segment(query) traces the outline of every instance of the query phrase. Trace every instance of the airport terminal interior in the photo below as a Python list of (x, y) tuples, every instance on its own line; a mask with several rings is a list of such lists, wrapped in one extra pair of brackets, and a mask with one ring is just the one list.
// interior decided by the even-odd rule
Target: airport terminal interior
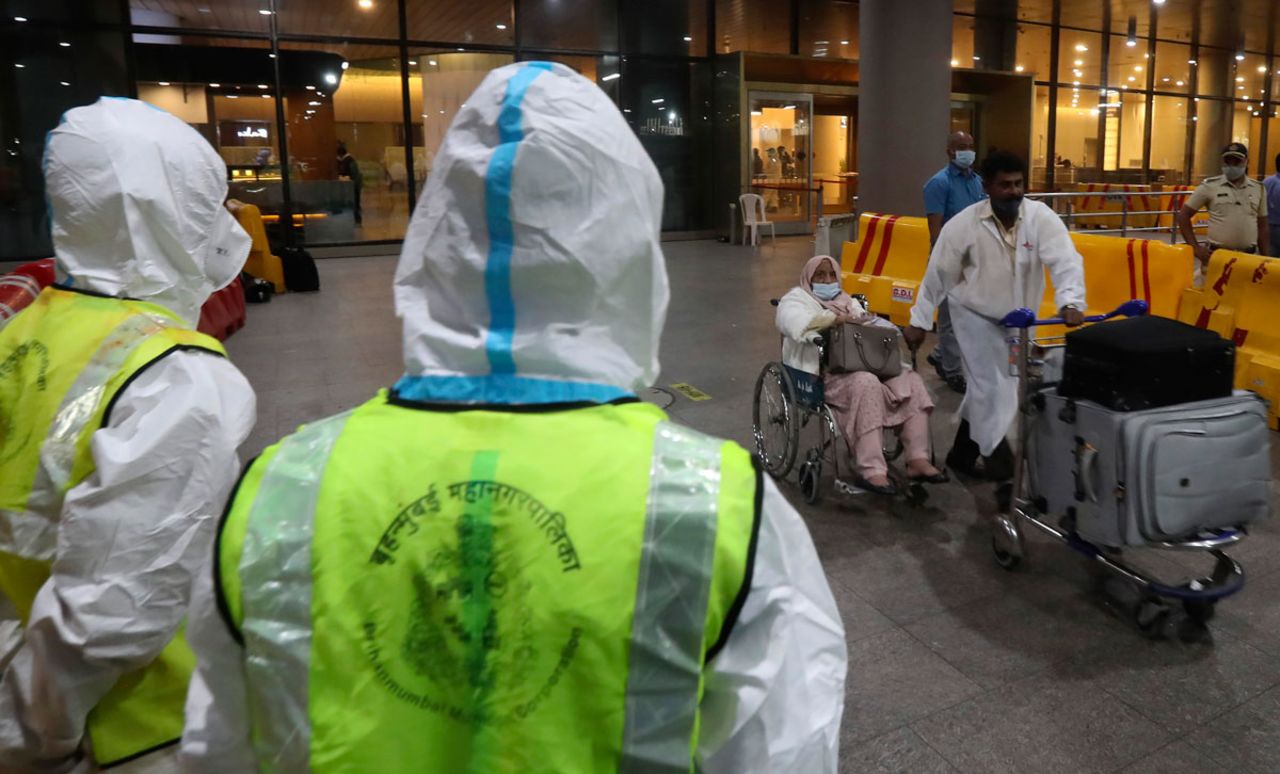
[[(139, 98), (177, 116), (204, 136), (226, 164), (230, 196), (255, 239), (251, 262), (306, 251), (318, 265), (319, 292), (278, 292), (268, 303), (249, 303), (224, 333), (227, 352), (258, 393), (257, 425), (239, 452), (245, 462), (303, 423), (354, 407), (395, 382), (405, 370), (391, 287), (402, 240), (450, 124), (487, 72), (515, 61), (553, 61), (572, 68), (607, 93), (652, 159), (663, 182), (662, 243), (671, 289), (658, 382), (639, 396), (689, 426), (773, 457), (800, 416), (793, 383), (764, 371), (783, 357), (772, 301), (796, 286), (808, 258), (828, 253), (840, 264), (843, 287), (897, 326), (905, 326), (930, 254), (922, 186), (948, 163), (948, 134), (971, 134), (977, 159), (1005, 150), (1026, 160), (1028, 196), (1052, 207), (1083, 257), (1090, 315), (1141, 298), (1154, 315), (1215, 332), (1235, 345), (1234, 387), (1266, 399), (1270, 507), (1280, 504), (1280, 260), (1225, 248), (1214, 253), (1197, 283), (1193, 253), (1174, 215), (1204, 178), (1219, 174), (1229, 142), (1246, 146), (1248, 178), (1275, 176), (1280, 158), (1280, 4), (1272, 0), (227, 0), (0, 0), (0, 273), (54, 256), (41, 172), (44, 139), (65, 111), (107, 95)], [(1002, 540), (1001, 504), (991, 483), (955, 473), (921, 498), (859, 491), (842, 471), (806, 456), (820, 437), (817, 419), (795, 431), (799, 449), (776, 483), (809, 528), (847, 632), (848, 672), (840, 745), (841, 772), (1116, 772), (1166, 774), (1280, 771), (1280, 520), (1260, 519), (1221, 545), (1248, 577), (1242, 588), (1205, 609), (1178, 597), (1158, 612), (1104, 564), (1121, 553), (1085, 548), (1024, 522), (1017, 552)], [(1125, 548), (1125, 565), (1178, 591), (1222, 580), (1209, 551)], [(935, 402), (928, 436), (940, 467), (955, 435), (961, 398), (925, 360), (938, 338), (931, 333), (914, 364)], [(790, 400), (788, 417), (778, 419), (771, 395)], [(1197, 215), (1190, 228), (1205, 241), (1207, 220)], [(1041, 316), (1058, 311), (1048, 296)]]

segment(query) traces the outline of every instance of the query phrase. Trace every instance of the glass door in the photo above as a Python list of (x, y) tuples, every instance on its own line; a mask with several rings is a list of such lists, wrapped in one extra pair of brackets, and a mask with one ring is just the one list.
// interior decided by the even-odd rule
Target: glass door
[(750, 109), (750, 131), (746, 164), (751, 173), (749, 192), (759, 194), (764, 200), (767, 219), (777, 224), (777, 232), (783, 234), (811, 233), (813, 220), (812, 145), (813, 104), (811, 95), (753, 91), (749, 93)]

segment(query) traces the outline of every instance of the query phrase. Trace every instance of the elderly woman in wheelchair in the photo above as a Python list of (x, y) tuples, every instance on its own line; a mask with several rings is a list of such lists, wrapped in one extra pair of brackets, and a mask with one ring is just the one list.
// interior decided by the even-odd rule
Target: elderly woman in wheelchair
[(791, 369), (821, 378), (826, 402), (855, 463), (855, 485), (864, 490), (893, 495), (897, 489), (889, 475), (883, 447), (883, 430), (896, 430), (904, 453), (907, 477), (911, 482), (943, 483), (948, 477), (932, 464), (929, 437), (929, 417), (934, 405), (919, 374), (909, 369), (883, 381), (874, 374), (866, 371), (850, 373), (823, 373), (820, 345), (821, 332), (844, 323), (892, 326), (889, 322), (870, 314), (857, 300), (841, 290), (839, 267), (831, 256), (818, 256), (808, 261), (802, 272), (800, 285), (787, 292), (778, 302), (776, 324), (783, 337), (783, 363)]

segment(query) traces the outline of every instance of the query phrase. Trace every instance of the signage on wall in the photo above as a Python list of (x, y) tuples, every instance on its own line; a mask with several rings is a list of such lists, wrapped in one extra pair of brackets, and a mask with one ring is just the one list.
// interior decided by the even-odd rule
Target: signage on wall
[(265, 139), (268, 137), (268, 130), (264, 127), (245, 127), (240, 129), (236, 132), (236, 136), (240, 138), (250, 139), (254, 138)]

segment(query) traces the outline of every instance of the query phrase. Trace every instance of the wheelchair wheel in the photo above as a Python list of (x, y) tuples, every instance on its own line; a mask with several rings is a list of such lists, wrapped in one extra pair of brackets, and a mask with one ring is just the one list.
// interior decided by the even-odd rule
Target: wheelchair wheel
[(776, 362), (767, 364), (762, 370), (755, 385), (753, 412), (753, 432), (757, 451), (767, 472), (776, 478), (783, 478), (792, 470), (798, 451), (800, 427), (799, 408), (791, 378), (782, 366)]
[(810, 460), (803, 463), (800, 468), (799, 481), (803, 498), (809, 505), (815, 505), (822, 499), (821, 484), (821, 461)]

